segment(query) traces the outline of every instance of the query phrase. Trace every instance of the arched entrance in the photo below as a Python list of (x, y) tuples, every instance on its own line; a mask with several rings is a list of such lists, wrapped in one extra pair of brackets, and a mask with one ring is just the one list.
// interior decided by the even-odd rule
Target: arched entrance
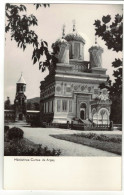
[(23, 114), (19, 114), (19, 120), (23, 120)]
[(86, 104), (85, 103), (81, 103), (80, 108), (80, 118), (83, 120), (87, 119), (86, 118)]

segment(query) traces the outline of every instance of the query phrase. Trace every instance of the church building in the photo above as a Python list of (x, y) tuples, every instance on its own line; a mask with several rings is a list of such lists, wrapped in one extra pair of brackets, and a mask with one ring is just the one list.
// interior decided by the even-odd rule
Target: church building
[(105, 88), (101, 90), (98, 86), (102, 83), (107, 84), (108, 75), (106, 75), (106, 69), (102, 65), (102, 56), (103, 50), (97, 43), (89, 49), (89, 54), (90, 60), (85, 62), (84, 56), (84, 52), (85, 42), (84, 38), (77, 33), (75, 29), (75, 24), (73, 24), (73, 32), (65, 35), (65, 30), (63, 27), (63, 33), (62, 38), (58, 39), (53, 45), (53, 51), (55, 47), (59, 47), (59, 51), (56, 57), (58, 61), (56, 64), (51, 64), (49, 71), (49, 75), (41, 82), (40, 91), (40, 104), (41, 116), (42, 122), (55, 123), (67, 123), (67, 121), (71, 122), (80, 121), (80, 123), (89, 124), (104, 124), (109, 125), (110, 121), (109, 119), (111, 110), (111, 102), (109, 98), (108, 92)]
[(12, 109), (6, 109), (4, 110), (4, 114), (5, 122), (26, 122), (31, 123), (33, 121), (38, 119), (38, 115), (40, 111), (38, 110), (27, 110), (27, 98), (25, 94), (26, 90), (26, 83), (24, 79), (22, 73), (19, 79), (16, 84), (16, 92), (15, 97), (14, 104)]
[(17, 83), (16, 84), (16, 94), (14, 102), (15, 108), (15, 121), (21, 120), (25, 120), (24, 119), (26, 115), (26, 107), (27, 99), (25, 94), (26, 88), (26, 83), (21, 73), (21, 76)]

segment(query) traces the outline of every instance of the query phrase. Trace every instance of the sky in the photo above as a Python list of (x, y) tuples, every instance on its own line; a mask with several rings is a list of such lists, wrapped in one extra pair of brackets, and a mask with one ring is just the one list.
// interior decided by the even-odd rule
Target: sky
[[(39, 40), (43, 39), (43, 40), (47, 41), (49, 46), (49, 50), (51, 50), (51, 44), (55, 42), (59, 38), (62, 36), (62, 27), (64, 23), (66, 26), (65, 33), (69, 33), (72, 32), (72, 21), (75, 20), (76, 22), (76, 29), (79, 34), (85, 39), (86, 43), (84, 49), (84, 60), (89, 61), (89, 54), (88, 50), (95, 42), (95, 30), (94, 21), (98, 19), (101, 20), (103, 15), (111, 14), (112, 20), (117, 13), (122, 14), (122, 5), (108, 5), (80, 4), (52, 4), (46, 8), (42, 7), (37, 10), (34, 5), (30, 4), (25, 4), (27, 8), (27, 15), (33, 14), (37, 17), (38, 21), (38, 26), (31, 28), (38, 34)], [(6, 37), (5, 46), (5, 57), (4, 62), (5, 66), (4, 71), (5, 78), (4, 83), (4, 100), (9, 96), (12, 104), (15, 98), (16, 88), (16, 83), (19, 79), (21, 72), (23, 72), (23, 76), (26, 82), (26, 94), (28, 99), (40, 96), (40, 81), (42, 81), (48, 73), (46, 70), (43, 74), (39, 69), (38, 64), (33, 65), (32, 56), (33, 47), (28, 46), (25, 51), (17, 47), (17, 43), (15, 41), (11, 41), (10, 34), (8, 33), (4, 36)], [(102, 56), (103, 68), (107, 68), (107, 73), (113, 81), (113, 69), (111, 65), (115, 58), (122, 58), (122, 52), (116, 53), (115, 51), (109, 50), (107, 48), (104, 41), (99, 38), (97, 40), (98, 44), (105, 50)]]

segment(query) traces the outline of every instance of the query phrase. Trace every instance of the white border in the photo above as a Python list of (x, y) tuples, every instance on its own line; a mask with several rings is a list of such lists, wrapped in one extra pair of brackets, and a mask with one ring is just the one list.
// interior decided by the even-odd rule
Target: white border
[[(0, 177), (0, 194), (13, 194), (11, 195), (18, 194), (22, 194), (27, 195), (31, 193), (34, 194), (59, 194), (57, 193), (66, 194), (68, 193), (73, 194), (102, 194), (100, 195), (109, 194), (123, 194), (124, 192), (124, 187), (122, 192), (70, 192), (65, 192), (47, 191), (10, 191), (6, 191), (2, 190), (3, 186), (3, 106), (4, 99), (3, 95), (4, 87), (4, 19), (5, 21), (4, 15), (4, 11), (5, 3), (44, 3), (76, 3), (95, 4), (124, 4), (124, 1), (72, 1), (66, 1), (58, 0), (60, 1), (46, 0), (43, 1), (41, 0), (34, 1), (30, 0), (0, 0), (0, 58), (1, 56), (0, 62), (1, 60), (0, 67), (0, 106), (0, 111), (1, 109), (0, 116), (0, 155), (0, 174), (1, 172)], [(123, 187), (124, 186), (124, 183), (123, 181)], [(124, 117), (123, 118), (124, 120)], [(124, 150), (124, 147), (123, 148)], [(124, 177), (124, 174), (123, 175)]]

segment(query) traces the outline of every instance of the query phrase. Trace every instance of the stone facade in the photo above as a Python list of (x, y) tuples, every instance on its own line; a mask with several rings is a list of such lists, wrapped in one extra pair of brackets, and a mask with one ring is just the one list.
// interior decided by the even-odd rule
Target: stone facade
[(41, 81), (40, 91), (40, 99), (41, 121), (45, 121), (51, 123), (65, 123), (78, 120), (83, 123), (105, 124), (109, 125), (110, 121), (109, 122), (111, 100), (109, 100), (108, 91), (105, 89), (100, 90), (99, 85), (102, 83), (107, 83), (108, 74), (106, 76), (106, 69), (102, 68), (102, 55), (103, 49), (96, 45), (89, 49), (90, 61), (84, 61), (84, 50), (85, 40), (81, 36), (74, 32), (74, 33), (66, 35), (65, 38), (57, 40), (56, 45), (59, 41), (59, 47), (60, 49), (58, 55), (56, 55), (58, 62), (55, 66), (52, 63), (49, 70), (49, 74), (44, 81)]

